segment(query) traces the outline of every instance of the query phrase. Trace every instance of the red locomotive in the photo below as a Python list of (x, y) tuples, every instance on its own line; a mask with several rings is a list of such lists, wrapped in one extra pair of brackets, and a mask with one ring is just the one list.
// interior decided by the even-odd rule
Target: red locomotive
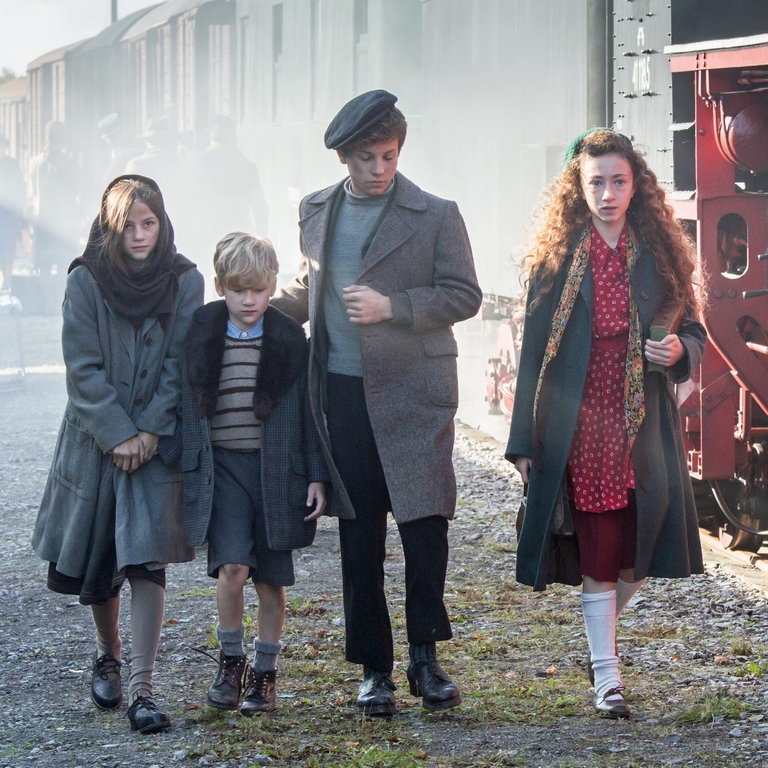
[(682, 127), (692, 120), (695, 191), (688, 199), (678, 193), (673, 202), (680, 218), (695, 222), (699, 263), (708, 283), (703, 316), (710, 340), (698, 377), (698, 390), (681, 403), (691, 477), (708, 482), (723, 519), (718, 527), (722, 543), (732, 548), (757, 550), (768, 532), (768, 278), (768, 200), (763, 177), (768, 171), (768, 38), (763, 35), (669, 47), (673, 85), (688, 83), (689, 97), (676, 101), (683, 119), (674, 123)]
[[(670, 199), (680, 219), (687, 221), (696, 244), (701, 271), (706, 277), (704, 320), (710, 339), (702, 364), (693, 381), (678, 390), (690, 474), (694, 481), (700, 519), (728, 548), (758, 551), (768, 531), (768, 8), (734, 0), (725, 14), (720, 4), (711, 0), (673, 0), (672, 4), (615, 0), (613, 18), (614, 58), (610, 79), (613, 92), (613, 113), (608, 121), (646, 149), (650, 164), (670, 189)], [(516, 300), (487, 295), (483, 318), (501, 320), (497, 355), (489, 360), (486, 376), (486, 399), (492, 412), (510, 415), (514, 396), (516, 348), (523, 330), (513, 319)]]

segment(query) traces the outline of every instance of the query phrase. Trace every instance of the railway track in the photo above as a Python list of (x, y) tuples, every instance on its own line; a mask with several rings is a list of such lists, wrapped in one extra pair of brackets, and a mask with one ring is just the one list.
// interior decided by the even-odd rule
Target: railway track
[(758, 591), (764, 596), (768, 598), (768, 546), (764, 545), (757, 553), (728, 549), (723, 546), (718, 539), (705, 529), (700, 529), (700, 535), (705, 563), (711, 567), (720, 567), (733, 574), (749, 587)]

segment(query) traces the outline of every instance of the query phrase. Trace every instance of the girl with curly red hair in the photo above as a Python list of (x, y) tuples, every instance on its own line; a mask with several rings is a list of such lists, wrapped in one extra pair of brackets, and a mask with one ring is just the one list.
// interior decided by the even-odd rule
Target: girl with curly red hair
[(691, 244), (666, 201), (663, 188), (628, 138), (610, 129), (595, 129), (579, 136), (568, 149), (565, 167), (549, 189), (530, 253), (524, 261), (528, 289), (525, 328), (506, 458), (515, 464), (526, 487), (526, 505), (517, 554), (517, 580), (542, 591), (551, 581), (583, 585), (582, 599), (597, 712), (612, 718), (629, 718), (616, 645), (616, 619), (647, 577), (685, 577), (703, 570), (697, 519), (673, 385), (688, 379), (701, 360), (707, 335), (697, 319), (698, 304), (693, 281), (695, 262)]

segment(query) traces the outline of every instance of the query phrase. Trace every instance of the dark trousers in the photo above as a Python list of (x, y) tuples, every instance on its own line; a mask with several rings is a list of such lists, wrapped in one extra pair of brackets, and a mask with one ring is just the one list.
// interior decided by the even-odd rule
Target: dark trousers
[[(356, 519), (339, 521), (346, 632), (346, 659), (381, 672), (390, 672), (393, 667), (393, 638), (384, 587), (384, 562), (386, 555), (387, 517), (391, 507), (387, 486), (366, 408), (362, 378), (328, 374), (328, 426), (333, 457), (354, 507)], [(410, 643), (423, 644), (452, 638), (451, 627), (443, 600), (448, 557), (448, 519), (432, 516), (398, 526), (405, 559), (406, 620), (407, 636)]]

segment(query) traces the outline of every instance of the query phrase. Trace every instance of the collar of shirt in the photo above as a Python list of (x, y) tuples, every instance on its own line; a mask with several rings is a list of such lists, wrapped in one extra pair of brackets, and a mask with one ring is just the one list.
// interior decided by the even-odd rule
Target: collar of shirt
[(600, 234), (596, 227), (592, 225), (590, 256), (591, 259), (596, 261), (600, 268), (604, 269), (608, 261), (612, 258), (617, 258), (623, 261), (626, 257), (627, 241), (627, 223), (625, 222), (622, 232), (615, 248), (610, 247)]
[(379, 203), (386, 200), (392, 192), (394, 188), (395, 180), (393, 179), (387, 189), (381, 195), (360, 195), (353, 192), (351, 185), (352, 181), (351, 178), (347, 178), (344, 183), (344, 191), (347, 196), (353, 200), (359, 202), (367, 201), (373, 204)]
[(229, 320), (227, 322), (227, 330), (226, 335), (230, 338), (242, 340), (261, 338), (263, 335), (263, 324), (264, 320), (263, 315), (257, 322), (255, 326), (248, 330), (242, 330), (238, 328)]

